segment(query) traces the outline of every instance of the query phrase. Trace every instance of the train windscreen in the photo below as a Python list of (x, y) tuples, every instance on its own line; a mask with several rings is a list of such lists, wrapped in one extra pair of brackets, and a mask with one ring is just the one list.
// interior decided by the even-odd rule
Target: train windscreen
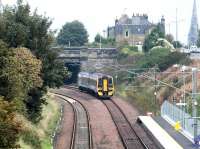
[(103, 82), (102, 78), (99, 78), (98, 85), (98, 87), (102, 87), (103, 86)]
[(109, 78), (108, 81), (109, 87), (112, 87), (113, 85), (113, 83), (112, 78)]

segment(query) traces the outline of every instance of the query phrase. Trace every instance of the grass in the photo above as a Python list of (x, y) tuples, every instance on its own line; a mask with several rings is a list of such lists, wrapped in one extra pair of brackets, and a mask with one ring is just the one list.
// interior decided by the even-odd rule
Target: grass
[(117, 90), (117, 94), (130, 103), (139, 108), (137, 109), (142, 113), (150, 112), (154, 112), (155, 110), (155, 99), (154, 97), (152, 88), (138, 88), (140, 89), (134, 88), (136, 89), (130, 88), (129, 90), (125, 90), (126, 85), (124, 84), (122, 84), (118, 86)]
[(46, 140), (45, 138), (42, 142), (42, 149), (52, 149), (52, 146), (48, 138)]
[(32, 147), (31, 146), (26, 144), (21, 138), (19, 142), (19, 143), (21, 147), (21, 149), (32, 149)]
[(60, 117), (60, 106), (54, 99), (53, 101), (53, 97), (49, 95), (47, 95), (47, 102), (48, 104), (44, 106), (42, 114), (43, 119), (36, 125), (37, 124), (33, 124), (28, 121), (22, 116), (20, 116), (20, 117), (23, 122), (25, 126), (26, 131), (25, 131), (20, 140), (19, 143), (22, 149), (52, 149), (51, 138), (51, 137), (54, 132), (58, 121)]

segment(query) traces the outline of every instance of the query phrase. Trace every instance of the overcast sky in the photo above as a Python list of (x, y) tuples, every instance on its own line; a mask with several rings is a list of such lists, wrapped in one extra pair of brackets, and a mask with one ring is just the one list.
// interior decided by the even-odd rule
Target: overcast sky
[[(164, 15), (166, 22), (166, 33), (172, 33), (175, 38), (176, 32), (176, 28), (175, 24), (176, 16), (176, 7), (178, 10), (178, 39), (182, 42), (187, 43), (187, 37), (189, 29), (192, 12), (193, 0), (55, 0), (57, 1), (51, 0), (26, 0), (31, 6), (32, 10), (38, 8), (39, 14), (45, 14), (54, 20), (51, 28), (59, 30), (65, 23), (70, 21), (77, 20), (81, 21), (85, 26), (88, 31), (90, 41), (93, 41), (94, 37), (99, 31), (103, 36), (103, 31), (109, 26), (114, 25), (114, 21), (116, 17), (119, 18), (124, 12), (130, 16), (134, 13), (147, 13), (150, 21), (155, 23), (159, 21), (162, 15)], [(2, 0), (2, 4), (14, 4), (17, 0)], [(197, 0), (197, 8), (199, 11), (199, 1)], [(200, 14), (197, 15), (200, 16)]]

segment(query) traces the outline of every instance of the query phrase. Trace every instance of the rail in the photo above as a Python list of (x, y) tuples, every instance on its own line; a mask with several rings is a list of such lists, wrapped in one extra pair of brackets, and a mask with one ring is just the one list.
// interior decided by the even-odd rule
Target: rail
[(86, 148), (91, 149), (93, 148), (92, 137), (91, 127), (90, 123), (90, 119), (89, 114), (87, 110), (82, 104), (82, 103), (77, 100), (74, 98), (61, 93), (54, 93), (56, 96), (67, 102), (73, 107), (74, 115), (73, 131), (72, 136), (70, 148), (73, 149), (77, 149)]
[(125, 115), (119, 106), (111, 100), (104, 100), (103, 102), (107, 108), (110, 113), (113, 120), (116, 126), (121, 139), (126, 149), (131, 149), (135, 148), (140, 149), (144, 149), (142, 148), (148, 149), (148, 148), (141, 138), (138, 136), (133, 128)]

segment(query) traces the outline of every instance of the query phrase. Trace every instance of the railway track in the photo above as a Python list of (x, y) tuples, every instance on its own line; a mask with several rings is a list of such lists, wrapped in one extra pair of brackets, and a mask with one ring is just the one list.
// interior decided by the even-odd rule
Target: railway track
[[(157, 149), (159, 148), (149, 137), (141, 127), (138, 123), (134, 123), (134, 125), (131, 125), (130, 121), (128, 120), (126, 116), (118, 105), (112, 100), (102, 100), (103, 104), (107, 107), (108, 111), (109, 111), (114, 123), (115, 123), (119, 135), (122, 141), (125, 148), (128, 149), (141, 149), (145, 148), (146, 149)], [(69, 89), (73, 91), (68, 93), (69, 97), (81, 98), (90, 99), (90, 98), (94, 99), (95, 97), (92, 96), (84, 93), (79, 91), (76, 87), (72, 86), (65, 86), (66, 89)], [(77, 89), (79, 92), (80, 93), (77, 93)]]
[(87, 111), (82, 104), (75, 99), (71, 97), (68, 97), (68, 96), (56, 93), (54, 93), (54, 95), (63, 100), (66, 101), (73, 107), (74, 115), (73, 133), (72, 133), (70, 149), (92, 149), (92, 137), (89, 115)]
[(144, 134), (143, 136), (143, 131), (138, 124), (135, 124), (133, 128), (131, 124), (128, 120), (123, 112), (117, 104), (111, 100), (105, 100), (103, 101), (102, 101), (105, 105), (110, 113), (113, 120), (117, 128), (119, 134), (126, 149), (157, 149), (157, 145), (156, 147)]
[(62, 87), (75, 90), (79, 90), (77, 85), (75, 84), (71, 85), (65, 85)]

